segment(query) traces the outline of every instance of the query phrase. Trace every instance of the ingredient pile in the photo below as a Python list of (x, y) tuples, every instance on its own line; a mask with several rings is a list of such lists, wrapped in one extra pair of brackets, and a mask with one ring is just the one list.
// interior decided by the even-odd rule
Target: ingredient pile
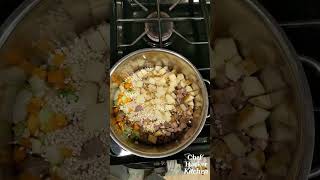
[(8, 97), (16, 97), (12, 105), (7, 104), (6, 107), (13, 107), (12, 117), (13, 121), (14, 147), (14, 159), (20, 179), (44, 179), (48, 178), (55, 179), (106, 179), (108, 172), (109, 151), (107, 145), (109, 136), (107, 131), (108, 123), (107, 81), (108, 73), (108, 39), (107, 34), (111, 25), (104, 23), (88, 30), (75, 38), (71, 44), (47, 52), (49, 58), (43, 63), (36, 65), (25, 59), (14, 52), (7, 53), (4, 59), (8, 61), (11, 66), (0, 70), (1, 77), (6, 77), (8, 85), (5, 91)]
[[(235, 39), (229, 38), (221, 38), (216, 40), (213, 52), (214, 58), (213, 64), (214, 68), (214, 86), (212, 102), (213, 102), (214, 120), (213, 130), (214, 138), (212, 145), (214, 161), (214, 174), (217, 179), (281, 179), (287, 176), (290, 166), (292, 153), (295, 152), (297, 119), (293, 105), (290, 101), (290, 90), (282, 75), (283, 73), (280, 65), (263, 63), (260, 59), (254, 59), (251, 55), (241, 51)], [(266, 48), (262, 43), (260, 48)]]
[(118, 88), (114, 96), (113, 118), (114, 117), (112, 124), (119, 128), (117, 132), (138, 143), (141, 142), (149, 144), (162, 144), (174, 140), (189, 127), (191, 127), (194, 107), (197, 106), (195, 98), (199, 93), (199, 87), (195, 84), (186, 79), (184, 74), (177, 73), (175, 69), (171, 70), (166, 66), (157, 66), (140, 69), (129, 76), (123, 81), (120, 81), (115, 78), (112, 78), (113, 83)]

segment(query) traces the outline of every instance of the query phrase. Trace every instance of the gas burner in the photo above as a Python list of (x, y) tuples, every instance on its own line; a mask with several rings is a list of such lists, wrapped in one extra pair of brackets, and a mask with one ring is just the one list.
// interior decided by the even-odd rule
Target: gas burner
[[(161, 32), (161, 37), (164, 46), (167, 46), (171, 44), (170, 42), (165, 42), (172, 36), (173, 32), (174, 24), (172, 21), (169, 21), (161, 23), (161, 30), (159, 31), (160, 28), (158, 23), (150, 22), (146, 22), (145, 25), (145, 30), (147, 34), (148, 38), (155, 42), (159, 43), (160, 39), (160, 34)], [(147, 16), (148, 19), (153, 18), (157, 18), (158, 14), (157, 12), (154, 12)], [(163, 12), (160, 12), (160, 17), (163, 18), (168, 18), (170, 17), (167, 13)], [(154, 48), (156, 45), (155, 43), (150, 43)]]

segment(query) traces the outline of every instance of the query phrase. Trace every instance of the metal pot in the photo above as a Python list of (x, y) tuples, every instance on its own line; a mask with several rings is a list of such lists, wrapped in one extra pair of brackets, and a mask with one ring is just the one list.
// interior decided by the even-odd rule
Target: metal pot
[(169, 156), (177, 153), (183, 150), (193, 142), (201, 131), (205, 123), (208, 111), (208, 96), (206, 87), (200, 74), (196, 68), (184, 57), (172, 51), (164, 49), (150, 48), (152, 49), (144, 49), (136, 51), (124, 57), (115, 64), (110, 73), (111, 80), (110, 95), (110, 99), (112, 102), (115, 91), (118, 87), (117, 84), (112, 83), (112, 78), (116, 77), (121, 79), (125, 79), (129, 75), (140, 69), (147, 67), (153, 67), (158, 65), (176, 69), (178, 73), (182, 73), (190, 80), (198, 86), (200, 90), (197, 100), (201, 106), (195, 107), (192, 123), (192, 127), (189, 129), (177, 140), (164, 145), (154, 145), (136, 144), (129, 141), (125, 138), (115, 132), (115, 127), (111, 124), (111, 137), (116, 142), (124, 149), (138, 156), (150, 158), (160, 158)]
[[(235, 39), (243, 56), (254, 58), (261, 66), (271, 65), (275, 66), (282, 72), (282, 76), (285, 80), (287, 84), (287, 88), (290, 93), (290, 97), (288, 101), (294, 108), (294, 116), (297, 122), (296, 133), (296, 144), (294, 152), (291, 156), (292, 160), (287, 179), (307, 179), (310, 171), (312, 159), (314, 143), (314, 125), (312, 101), (309, 88), (306, 77), (298, 57), (292, 46), (282, 31), (268, 13), (257, 3), (253, 0), (214, 0), (212, 10), (213, 24), (211, 33), (211, 41), (213, 45), (216, 38), (223, 37), (231, 37)], [(267, 81), (273, 81), (271, 78)]]

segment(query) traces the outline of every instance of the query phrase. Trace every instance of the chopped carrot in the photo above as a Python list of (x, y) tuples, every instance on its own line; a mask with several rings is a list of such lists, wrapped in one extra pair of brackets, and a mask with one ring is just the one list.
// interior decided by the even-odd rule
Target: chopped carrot
[(73, 151), (71, 149), (64, 147), (60, 149), (61, 153), (64, 158), (70, 158), (72, 155)]
[(43, 101), (39, 98), (32, 98), (27, 106), (27, 111), (30, 113), (34, 113), (32, 114), (37, 113), (40, 111), (40, 110), (43, 104)]
[(39, 131), (40, 125), (40, 124), (38, 116), (33, 115), (35, 114), (30, 114), (27, 121), (27, 126), (29, 130), (31, 135), (35, 135), (37, 131), (38, 129)]
[(36, 41), (35, 47), (40, 50), (44, 52), (52, 52), (54, 51), (54, 47), (52, 47), (52, 46), (48, 40), (43, 39), (39, 40), (37, 43)]
[(24, 172), (23, 173), (19, 175), (19, 180), (40, 180), (41, 178), (36, 176), (29, 172), (26, 171)]
[(135, 131), (139, 131), (140, 127), (139, 125), (135, 123), (133, 127), (133, 128)]
[(119, 85), (121, 83), (121, 79), (120, 76), (114, 75), (111, 77), (111, 82), (112, 82)]
[(29, 148), (33, 147), (32, 146), (32, 144), (29, 138), (24, 138), (24, 137), (20, 139), (19, 144), (24, 147)]
[(125, 82), (124, 84), (124, 88), (127, 89), (131, 89), (132, 87), (132, 83), (128, 82)]
[(14, 151), (14, 156), (13, 154), (14, 160), (15, 162), (19, 162), (23, 161), (26, 157), (27, 156), (26, 149), (23, 147), (16, 147)]
[(67, 124), (66, 116), (62, 114), (56, 114), (52, 120), (53, 122), (54, 128), (52, 129), (60, 129), (66, 126)]
[(115, 107), (113, 109), (113, 113), (115, 113), (115, 114), (119, 112), (119, 108)]
[(34, 68), (32, 72), (33, 75), (37, 76), (41, 79), (45, 80), (47, 76), (47, 72), (44, 70), (40, 68)]
[(7, 64), (12, 65), (18, 65), (25, 61), (25, 57), (24, 59), (23, 57), (20, 53), (19, 55), (19, 52), (12, 50), (6, 53), (1, 56), (3, 60), (4, 59), (7, 63)]
[(35, 69), (34, 65), (27, 61), (23, 61), (23, 62), (19, 64), (19, 67), (25, 71), (26, 73), (31, 74), (32, 74), (33, 70)]
[(57, 66), (61, 65), (64, 61), (65, 59), (65, 55), (63, 54), (58, 53), (56, 54), (55, 54), (52, 60), (52, 63)]
[(57, 70), (55, 71), (49, 71), (48, 74), (48, 82), (53, 84), (57, 86), (58, 87), (59, 87), (63, 86), (64, 82), (64, 77), (65, 79), (64, 72), (63, 70)]

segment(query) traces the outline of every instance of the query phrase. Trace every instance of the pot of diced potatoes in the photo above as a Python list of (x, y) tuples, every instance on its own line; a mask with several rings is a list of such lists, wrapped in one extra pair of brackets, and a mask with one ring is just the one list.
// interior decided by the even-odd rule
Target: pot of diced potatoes
[(212, 65), (213, 69), (211, 76), (213, 82), (212, 105), (215, 117), (213, 125), (212, 160), (214, 175), (214, 179), (307, 179), (310, 171), (314, 144), (314, 126), (312, 101), (307, 80), (298, 57), (284, 35), (270, 16), (255, 1), (245, 0), (216, 0), (212, 10), (213, 22), (211, 38)]
[(134, 154), (142, 157), (155, 158), (170, 156), (181, 151), (191, 144), (203, 128), (208, 112), (208, 96), (206, 87), (200, 74), (196, 68), (184, 57), (172, 51), (152, 48), (153, 49), (144, 49), (136, 51), (124, 57), (111, 69), (110, 76), (110, 98), (111, 116), (110, 120), (111, 134), (112, 139), (120, 145), (124, 149)]

